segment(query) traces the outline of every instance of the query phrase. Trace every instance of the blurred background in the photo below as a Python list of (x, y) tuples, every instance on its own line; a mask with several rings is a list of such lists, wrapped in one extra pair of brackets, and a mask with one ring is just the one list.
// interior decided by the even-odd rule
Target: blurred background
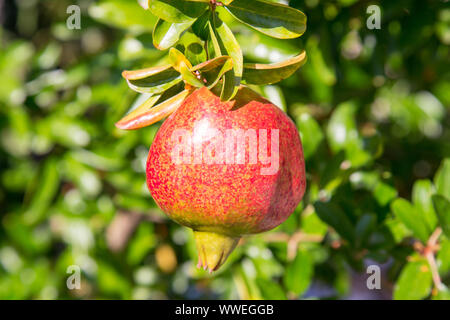
[[(236, 22), (229, 21), (244, 52), (246, 61), (277, 62), (306, 49), (309, 61), (294, 76), (276, 85), (259, 88), (263, 94), (286, 111), (297, 125), (303, 141), (309, 190), (291, 218), (275, 230), (245, 239), (223, 268), (213, 275), (196, 268), (196, 253), (191, 231), (168, 220), (156, 206), (145, 185), (145, 163), (148, 150), (160, 124), (129, 132), (116, 129), (114, 125), (132, 105), (142, 100), (121, 77), (122, 70), (146, 67), (160, 63), (166, 53), (153, 49), (151, 33), (156, 18), (132, 0), (0, 0), (0, 298), (5, 299), (345, 299), (449, 299), (450, 243), (447, 233), (439, 237), (439, 246), (431, 260), (422, 253), (421, 246), (439, 225), (430, 197), (436, 193), (450, 198), (450, 146), (450, 8), (447, 1), (433, 0), (414, 1), (294, 0), (288, 2), (308, 16), (307, 30), (301, 38), (281, 41), (265, 37)], [(381, 29), (367, 28), (367, 6), (377, 4), (381, 10)], [(69, 30), (65, 21), (74, 13), (66, 10), (74, 3), (81, 9), (80, 29)], [(380, 289), (368, 290), (369, 264), (381, 267)], [(420, 234), (420, 227), (407, 219), (409, 215), (427, 220), (427, 231)], [(402, 197), (401, 205), (393, 206)]]

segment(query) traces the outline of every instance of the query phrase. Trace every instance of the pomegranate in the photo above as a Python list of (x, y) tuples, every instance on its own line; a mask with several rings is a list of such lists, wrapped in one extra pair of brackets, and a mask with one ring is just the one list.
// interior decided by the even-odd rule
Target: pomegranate
[(242, 85), (233, 101), (223, 102), (212, 92), (204, 87), (193, 92), (171, 116), (162, 124), (149, 151), (146, 170), (148, 188), (159, 207), (172, 219), (180, 224), (193, 229), (199, 257), (199, 266), (212, 272), (221, 266), (238, 243), (242, 235), (258, 233), (272, 229), (286, 220), (302, 199), (306, 185), (303, 152), (300, 138), (295, 125), (283, 111), (248, 88)]

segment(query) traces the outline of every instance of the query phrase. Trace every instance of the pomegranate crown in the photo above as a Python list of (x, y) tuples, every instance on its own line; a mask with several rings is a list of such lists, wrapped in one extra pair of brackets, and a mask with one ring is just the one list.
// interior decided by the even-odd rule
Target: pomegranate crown
[(305, 51), (284, 61), (270, 64), (244, 63), (243, 53), (232, 31), (222, 19), (229, 21), (233, 18), (255, 30), (273, 38), (282, 39), (293, 39), (302, 35), (306, 28), (306, 16), (300, 11), (285, 5), (265, 0), (137, 0), (142, 7), (158, 18), (153, 31), (153, 45), (160, 50), (169, 50), (168, 54), (157, 66), (133, 71), (124, 71), (122, 75), (132, 90), (145, 95), (146, 99), (139, 107), (133, 109), (115, 125), (119, 128), (127, 130), (138, 129), (152, 124), (163, 119), (173, 113), (196, 88), (205, 87), (218, 93), (222, 102), (233, 99), (241, 85), (263, 85), (276, 83), (290, 76), (307, 61)]

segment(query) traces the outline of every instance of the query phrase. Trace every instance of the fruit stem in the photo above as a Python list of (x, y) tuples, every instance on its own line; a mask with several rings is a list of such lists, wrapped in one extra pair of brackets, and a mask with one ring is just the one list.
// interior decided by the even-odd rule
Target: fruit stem
[(210, 272), (215, 271), (224, 263), (230, 254), (238, 244), (240, 237), (233, 237), (213, 232), (194, 231), (194, 236), (196, 243), (199, 259), (197, 267), (202, 268)]

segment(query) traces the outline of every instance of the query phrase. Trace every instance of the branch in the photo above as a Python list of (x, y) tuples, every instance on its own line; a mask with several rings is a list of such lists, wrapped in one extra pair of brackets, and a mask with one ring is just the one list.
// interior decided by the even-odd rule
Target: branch
[(423, 253), (429, 264), (432, 275), (433, 280), (436, 290), (440, 290), (442, 287), (442, 282), (438, 270), (437, 264), (435, 258), (434, 253), (438, 250), (439, 246), (437, 242), (439, 237), (442, 232), (442, 230), (439, 226), (432, 234), (427, 242), (427, 246), (424, 248)]
[(323, 236), (320, 235), (306, 234), (300, 231), (298, 231), (291, 235), (284, 233), (269, 233), (263, 237), (266, 242), (287, 242), (287, 254), (289, 261), (295, 258), (299, 243), (302, 242), (320, 242), (323, 240)]

